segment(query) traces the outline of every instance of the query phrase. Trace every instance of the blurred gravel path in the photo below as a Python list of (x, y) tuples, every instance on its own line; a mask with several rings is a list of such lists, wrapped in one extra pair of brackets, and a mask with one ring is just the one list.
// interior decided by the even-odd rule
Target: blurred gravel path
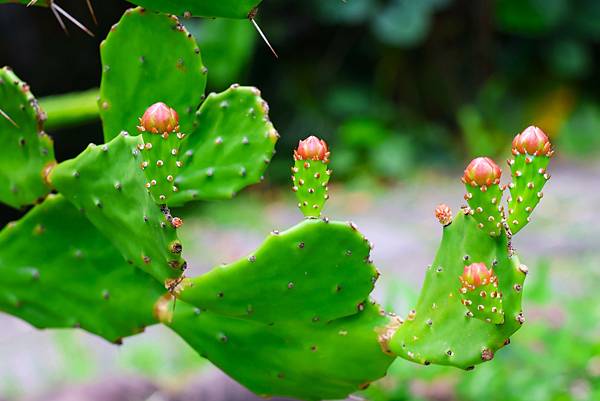
[[(36, 331), (21, 321), (0, 314), (0, 398), (62, 401), (91, 399), (104, 401), (165, 400), (182, 401), (205, 400), (253, 400), (245, 390), (212, 368), (181, 378), (175, 368), (159, 375), (161, 391), (156, 391), (157, 382), (139, 377), (131, 367), (129, 348), (145, 350), (160, 349), (160, 358), (177, 366), (177, 357), (190, 352), (182, 341), (163, 327), (150, 327), (144, 335), (127, 339), (121, 348), (110, 345), (99, 339), (81, 332)], [(446, 202), (456, 214), (462, 202), (462, 185), (454, 178), (460, 176), (460, 170), (447, 177), (424, 177), (416, 184), (396, 187), (377, 196), (335, 188), (325, 212), (335, 219), (352, 219), (363, 233), (376, 245), (371, 257), (383, 274), (376, 290), (376, 298), (383, 299), (391, 294), (392, 277), (401, 278), (409, 284), (420, 284), (424, 273), (424, 268), (432, 259), (442, 232), (432, 214), (437, 203)], [(600, 164), (592, 166), (554, 166), (552, 179), (547, 187), (544, 200), (535, 213), (535, 222), (516, 238), (515, 247), (534, 275), (536, 263), (544, 260), (550, 264), (557, 290), (569, 291), (588, 281), (590, 272), (596, 283), (600, 281), (600, 224), (596, 223), (600, 200)], [(241, 217), (227, 215), (227, 206), (215, 206), (224, 216), (187, 216), (182, 235), (187, 246), (184, 250), (192, 270), (190, 275), (202, 272), (217, 264), (234, 260), (245, 255), (258, 245), (271, 229), (285, 229), (301, 219), (291, 199), (267, 202), (253, 194), (245, 194), (230, 214), (246, 203), (256, 205), (251, 223)], [(63, 392), (59, 389), (75, 380), (83, 384), (67, 386)]]

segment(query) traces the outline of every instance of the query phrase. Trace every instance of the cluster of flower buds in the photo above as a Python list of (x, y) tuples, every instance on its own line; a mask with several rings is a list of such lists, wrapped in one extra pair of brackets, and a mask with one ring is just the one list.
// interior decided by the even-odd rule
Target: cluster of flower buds
[(294, 160), (314, 160), (323, 161), (324, 163), (328, 163), (330, 154), (328, 147), (325, 141), (314, 136), (310, 136), (304, 140), (299, 141), (298, 148), (294, 152)]
[(147, 108), (143, 115), (139, 120), (140, 124), (137, 128), (141, 132), (150, 132), (150, 133), (167, 135), (170, 133), (179, 131), (179, 120), (177, 112), (162, 102), (157, 102)]
[(435, 216), (442, 225), (445, 226), (449, 225), (452, 221), (452, 212), (450, 208), (445, 204), (441, 204), (436, 207), (435, 212)]
[(499, 184), (502, 172), (499, 166), (491, 159), (487, 157), (478, 157), (470, 162), (464, 172), (462, 179), (463, 183), (475, 186), (486, 186), (488, 187), (493, 184)]

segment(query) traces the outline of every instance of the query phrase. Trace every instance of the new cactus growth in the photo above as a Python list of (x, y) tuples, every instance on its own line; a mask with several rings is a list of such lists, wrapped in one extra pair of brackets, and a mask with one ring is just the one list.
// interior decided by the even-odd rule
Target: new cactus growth
[(513, 158), (508, 161), (512, 174), (512, 181), (509, 185), (510, 193), (508, 208), (507, 222), (513, 234), (517, 233), (530, 221), (532, 212), (539, 202), (543, 195), (542, 189), (550, 177), (546, 170), (550, 159), (554, 153), (548, 138), (540, 128), (534, 126), (530, 126), (514, 138), (512, 146)]
[(149, 107), (141, 118), (138, 128), (142, 135), (144, 142), (138, 145), (140, 151), (142, 155), (142, 161), (140, 166), (146, 178), (145, 185), (157, 204), (168, 204), (172, 193), (179, 191), (174, 181), (180, 169), (183, 165), (180, 159), (180, 145), (185, 136), (179, 129), (179, 119), (176, 111), (161, 102), (158, 102)]
[(503, 189), (500, 184), (501, 170), (495, 162), (489, 158), (485, 157), (478, 157), (470, 162), (465, 171), (462, 180), (467, 190), (465, 198), (472, 210), (473, 215), (478, 222), (478, 226), (485, 232), (492, 236), (496, 236), (500, 235), (502, 229), (503, 211), (501, 204)]
[(43, 131), (43, 124), (46, 117), (33, 96), (27, 84), (19, 79), (9, 67), (0, 68), (0, 201), (16, 208), (32, 204), (46, 196), (52, 190), (45, 180), (49, 170), (55, 163), (52, 139)]
[(502, 308), (502, 294), (498, 287), (498, 278), (494, 274), (492, 269), (488, 269), (484, 263), (473, 263), (464, 267), (463, 275), (459, 277), (461, 285), (460, 290), (462, 302), (471, 313), (473, 317), (495, 324), (501, 324), (504, 320), (504, 314)]
[(325, 141), (314, 136), (311, 136), (299, 142), (298, 147), (294, 152), (294, 156), (295, 164), (292, 168), (292, 174), (293, 190), (296, 194), (298, 201), (298, 207), (306, 217), (319, 217), (321, 213), (322, 208), (329, 196), (327, 186), (331, 173), (328, 167), (330, 153), (327, 145)]

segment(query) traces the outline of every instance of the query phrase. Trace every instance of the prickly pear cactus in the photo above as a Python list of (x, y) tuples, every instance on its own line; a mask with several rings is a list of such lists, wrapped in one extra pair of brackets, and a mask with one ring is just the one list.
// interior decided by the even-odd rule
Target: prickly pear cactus
[[(100, 102), (105, 138), (110, 139), (123, 129), (135, 135), (135, 120), (154, 102), (163, 102), (175, 111), (179, 118), (179, 130), (171, 141), (185, 137), (178, 149), (175, 143), (168, 150), (177, 149), (179, 165), (172, 185), (154, 188), (150, 179), (151, 191), (166, 198), (157, 202), (172, 206), (181, 205), (192, 200), (230, 198), (246, 186), (259, 182), (274, 152), (274, 146), (279, 136), (268, 118), (268, 106), (256, 88), (233, 85), (224, 92), (209, 95), (196, 114), (197, 106), (203, 98), (207, 70), (203, 67), (195, 40), (178, 22), (176, 18), (136, 8), (126, 13), (101, 46), (103, 69)], [(146, 137), (146, 146), (156, 146), (159, 137)], [(158, 165), (149, 165), (148, 173), (159, 173)], [(153, 42), (151, 50), (146, 45)]]
[(480, 229), (492, 236), (499, 236), (503, 228), (503, 208), (501, 205), (502, 197), (504, 188), (500, 185), (501, 170), (495, 162), (489, 158), (485, 157), (478, 157), (469, 164), (466, 169), (462, 180), (466, 187), (465, 199), (474, 212), (473, 215), (477, 221)]
[(509, 185), (510, 193), (507, 221), (512, 233), (515, 234), (523, 228), (530, 220), (531, 214), (543, 195), (542, 189), (550, 177), (546, 170), (549, 162), (554, 152), (545, 133), (538, 127), (530, 126), (520, 134), (516, 136), (513, 142), (512, 152), (514, 157), (508, 163), (512, 173), (512, 181)]
[(119, 253), (102, 234), (61, 195), (50, 195), (42, 204), (37, 206), (18, 222), (7, 225), (0, 233), (0, 310), (18, 317), (39, 328), (81, 328), (113, 342), (120, 342), (121, 338), (139, 333), (147, 326), (156, 322), (152, 312), (154, 301), (165, 291), (159, 283), (138, 269), (125, 263)]
[(217, 1), (197, 0), (128, 0), (134, 4), (139, 5), (148, 9), (187, 17), (188, 18), (192, 16), (204, 17), (240, 18), (238, 19), (251, 18), (256, 8), (263, 0), (221, 0)]
[(163, 102), (179, 113), (181, 133), (189, 133), (192, 128), (196, 110), (204, 94), (207, 69), (203, 66), (199, 48), (194, 39), (179, 22), (176, 17), (136, 8), (127, 11), (100, 45), (102, 65), (102, 78), (100, 88), (99, 108), (104, 130), (104, 137), (107, 142), (124, 130), (133, 135), (137, 133), (136, 121), (152, 103)]
[[(392, 339), (391, 348), (396, 354), (408, 360), (423, 364), (436, 364), (456, 366), (465, 369), (492, 358), (495, 352), (506, 344), (508, 339), (523, 324), (523, 316), (521, 306), (521, 292), (527, 270), (519, 263), (517, 255), (509, 256), (508, 240), (505, 234), (493, 238), (480, 229), (474, 216), (461, 212), (450, 224), (444, 227), (442, 241), (433, 264), (427, 267), (426, 276), (417, 305), (409, 314)], [(498, 292), (502, 294), (503, 324), (491, 323), (482, 312), (491, 310), (494, 305), (477, 302), (461, 290), (463, 286), (460, 279), (465, 267), (474, 263), (482, 263), (492, 268), (497, 276)], [(464, 303), (463, 299), (469, 299), (474, 302), (467, 307)], [(481, 311), (477, 310), (480, 304), (486, 308)], [(487, 300), (492, 299), (488, 294)]]
[(333, 320), (327, 324), (304, 323), (291, 320), (270, 325), (261, 322), (224, 316), (187, 305), (179, 301), (176, 305), (174, 315), (168, 316), (173, 309), (173, 304), (165, 301), (159, 308), (168, 325), (198, 352), (252, 391), (264, 397), (276, 395), (293, 397), (307, 400), (342, 399), (352, 393), (365, 388), (372, 382), (385, 374), (394, 357), (384, 352), (381, 344), (390, 326), (397, 324), (396, 319), (385, 315), (378, 306), (367, 302), (363, 310), (346, 317)]
[(182, 283), (182, 292), (177, 296), (182, 300), (197, 307), (233, 317), (254, 320), (266, 323), (279, 323), (290, 320), (314, 324), (326, 324), (333, 319), (354, 314), (363, 308), (379, 274), (369, 259), (370, 244), (352, 223), (336, 222), (311, 218), (284, 232), (273, 232), (258, 249), (247, 257), (232, 264), (217, 267), (208, 273), (192, 279), (185, 279)]
[(17, 77), (10, 68), (5, 67), (0, 70), (0, 201), (16, 208), (34, 203), (48, 194), (51, 189), (46, 182), (46, 176), (49, 170), (55, 163), (52, 139), (43, 130), (45, 115), (38, 105), (36, 100), (31, 93), (28, 85)]
[(180, 158), (180, 151), (181, 141), (185, 138), (185, 134), (179, 132), (179, 124), (177, 112), (161, 102), (158, 102), (148, 108), (141, 118), (138, 128), (142, 135), (144, 141), (138, 145), (143, 160), (140, 167), (144, 172), (146, 179), (145, 185), (151, 194), (156, 203), (163, 205), (169, 203), (172, 194), (179, 190), (174, 181), (182, 165)]
[(178, 191), (172, 198), (171, 204), (181, 204), (191, 200), (204, 199), (224, 199), (233, 197), (238, 191), (249, 185), (259, 182), (274, 153), (274, 148), (279, 136), (268, 116), (268, 106), (256, 88), (233, 85), (223, 92), (210, 94), (199, 109), (194, 126), (181, 148), (183, 165), (175, 181)]
[(314, 136), (311, 136), (300, 142), (294, 153), (295, 164), (292, 168), (292, 174), (293, 190), (296, 194), (299, 209), (301, 210), (305, 217), (320, 217), (322, 208), (329, 196), (327, 186), (331, 173), (328, 167), (330, 153), (326, 143), (322, 140)]
[(538, 128), (530, 127), (516, 137), (513, 143), (514, 161), (508, 161), (514, 173), (509, 204), (508, 223), (500, 202), (504, 188), (499, 185), (501, 170), (493, 161), (487, 158), (479, 158), (470, 163), (463, 178), (468, 191), (465, 197), (469, 204), (454, 220), (449, 208), (443, 204), (436, 208), (436, 216), (444, 227), (442, 241), (433, 264), (428, 266), (425, 280), (416, 308), (410, 312), (405, 322), (399, 327), (390, 344), (392, 351), (404, 358), (418, 363), (450, 365), (468, 369), (479, 363), (491, 360), (498, 349), (509, 343), (509, 338), (524, 322), (521, 300), (524, 280), (528, 270), (518, 259), (512, 246), (513, 235), (529, 220), (517, 217), (530, 214), (540, 198), (534, 190), (540, 191), (547, 178), (545, 169), (552, 152), (548, 138)]
[(164, 214), (152, 199), (144, 185), (146, 180), (140, 166), (142, 160), (138, 147), (143, 142), (140, 136), (132, 137), (124, 133), (106, 144), (100, 146), (92, 144), (76, 158), (61, 163), (55, 167), (50, 175), (51, 183), (86, 216), (113, 244), (121, 252), (128, 262), (139, 267), (167, 286), (180, 276), (185, 268), (185, 262), (181, 256), (181, 244), (177, 237), (176, 229), (168, 213)]

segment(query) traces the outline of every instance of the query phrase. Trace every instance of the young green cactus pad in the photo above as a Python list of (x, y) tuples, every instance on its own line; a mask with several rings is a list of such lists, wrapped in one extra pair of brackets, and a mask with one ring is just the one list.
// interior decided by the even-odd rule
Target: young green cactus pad
[(492, 236), (499, 236), (503, 228), (503, 208), (501, 204), (503, 189), (500, 184), (501, 170), (495, 162), (489, 158), (485, 157), (478, 157), (470, 162), (465, 171), (462, 180), (466, 187), (467, 192), (465, 198), (473, 211), (473, 215), (478, 222), (478, 226), (485, 232)]
[(274, 148), (279, 136), (269, 119), (267, 104), (261, 97), (257, 88), (233, 85), (223, 92), (209, 95), (198, 111), (194, 129), (190, 131), (181, 147), (183, 166), (175, 181), (178, 192), (173, 194), (169, 204), (175, 205), (198, 199), (219, 199), (230, 198), (246, 186), (259, 182), (274, 153)]
[[(494, 237), (484, 234), (478, 226), (478, 221), (469, 212), (460, 214), (448, 225), (444, 227), (442, 241), (433, 264), (427, 268), (425, 279), (417, 305), (393, 336), (390, 346), (393, 352), (405, 359), (423, 364), (451, 365), (465, 369), (492, 358), (495, 352), (506, 344), (509, 337), (520, 328), (524, 320), (521, 307), (521, 292), (527, 269), (520, 264), (517, 256), (509, 254), (507, 237), (503, 231), (500, 236)], [(481, 287), (477, 285), (478, 291), (472, 298), (468, 289), (465, 294), (460, 279), (467, 267), (475, 263), (482, 263), (492, 268), (497, 278), (497, 283), (505, 322), (498, 324), (488, 321), (491, 317), (482, 313), (493, 307), (500, 308), (496, 303), (499, 299), (491, 297), (492, 288), (485, 288), (486, 296), (480, 295)], [(472, 270), (469, 274), (472, 278), (463, 275), (463, 282), (476, 287)], [(472, 304), (465, 306), (465, 299), (471, 300)]]
[(141, 166), (146, 178), (146, 186), (156, 203), (163, 205), (168, 203), (172, 194), (179, 190), (174, 181), (183, 164), (180, 160), (180, 145), (185, 135), (180, 132), (177, 112), (162, 102), (158, 102), (149, 107), (141, 118), (138, 129), (142, 134), (144, 143), (139, 145), (143, 160)]
[(99, 102), (100, 114), (103, 124), (105, 141), (110, 140), (124, 130), (133, 135), (136, 131), (137, 118), (142, 115), (148, 106), (156, 102), (164, 102), (179, 113), (181, 132), (186, 133), (190, 132), (194, 121), (194, 114), (203, 96), (206, 82), (206, 69), (203, 65), (199, 49), (194, 38), (185, 29), (175, 17), (135, 8), (126, 11), (119, 23), (114, 26), (105, 41), (101, 42), (102, 77)]
[(510, 193), (507, 222), (513, 235), (524, 227), (530, 220), (530, 215), (539, 202), (543, 195), (542, 188), (550, 177), (546, 171), (547, 166), (551, 157), (554, 153), (548, 138), (544, 132), (538, 127), (530, 126), (514, 138), (512, 150), (514, 158), (508, 161), (512, 174), (512, 181), (509, 185)]
[(16, 208), (33, 203), (47, 195), (51, 191), (45, 180), (47, 172), (55, 163), (52, 139), (43, 132), (43, 123), (45, 119), (45, 115), (38, 105), (36, 100), (31, 93), (27, 84), (21, 81), (7, 66), (0, 70), (0, 201)]
[(119, 342), (121, 338), (139, 333), (147, 326), (156, 322), (152, 314), (154, 302), (164, 291), (159, 283), (138, 269), (125, 263), (119, 253), (98, 230), (67, 201), (60, 195), (50, 195), (42, 204), (37, 206), (18, 222), (7, 225), (0, 233), (0, 310), (16, 316), (39, 328), (79, 327), (113, 342)]
[(295, 165), (292, 169), (293, 190), (296, 194), (298, 201), (298, 206), (302, 212), (306, 217), (320, 217), (321, 210), (329, 196), (327, 186), (331, 173), (328, 167), (330, 153), (325, 141), (314, 136), (310, 136), (304, 140), (299, 142), (298, 148), (294, 152)]
[(170, 215), (164, 214), (152, 199), (144, 185), (146, 180), (140, 166), (142, 162), (138, 146), (143, 143), (141, 136), (132, 137), (124, 133), (107, 144), (97, 146), (92, 144), (76, 158), (59, 164), (53, 170), (49, 178), (53, 185), (82, 211), (99, 230), (108, 237), (127, 260), (167, 285), (171, 280), (180, 276), (186, 265), (180, 254), (181, 248), (173, 222), (168, 219)]
[(212, 17), (235, 18), (243, 19), (251, 17), (251, 15), (262, 0), (220, 0), (216, 1), (202, 0), (128, 0), (132, 3), (149, 9), (187, 17), (195, 16), (200, 17)]
[(463, 303), (471, 313), (473, 317), (495, 324), (500, 324), (504, 322), (504, 314), (502, 308), (502, 294), (498, 289), (498, 278), (494, 274), (492, 269), (487, 269), (485, 263), (473, 263), (464, 267), (463, 275), (459, 277), (461, 283), (460, 294)]
[[(395, 318), (384, 315), (377, 306), (367, 302), (362, 311), (321, 325), (291, 320), (271, 325), (260, 322), (222, 316), (210, 311), (203, 311), (178, 301), (173, 316), (167, 317), (168, 325), (202, 355), (249, 389), (262, 396), (286, 396), (308, 400), (335, 399), (345, 398), (349, 394), (364, 388), (385, 374), (394, 357), (384, 352), (380, 343), (382, 334), (387, 331), (387, 327), (395, 322)], [(167, 303), (160, 308), (166, 314), (173, 309), (172, 304)], [(291, 310), (289, 317), (294, 317)]]
[(273, 232), (257, 250), (247, 257), (229, 265), (219, 266), (208, 273), (192, 279), (185, 279), (182, 283), (182, 290), (178, 297), (188, 303), (215, 313), (267, 323), (279, 323), (287, 321), (296, 321), (314, 324), (326, 324), (331, 320), (353, 314), (363, 308), (379, 274), (369, 259), (370, 244), (352, 223), (348, 223), (310, 219), (302, 222), (294, 227), (283, 232)]

